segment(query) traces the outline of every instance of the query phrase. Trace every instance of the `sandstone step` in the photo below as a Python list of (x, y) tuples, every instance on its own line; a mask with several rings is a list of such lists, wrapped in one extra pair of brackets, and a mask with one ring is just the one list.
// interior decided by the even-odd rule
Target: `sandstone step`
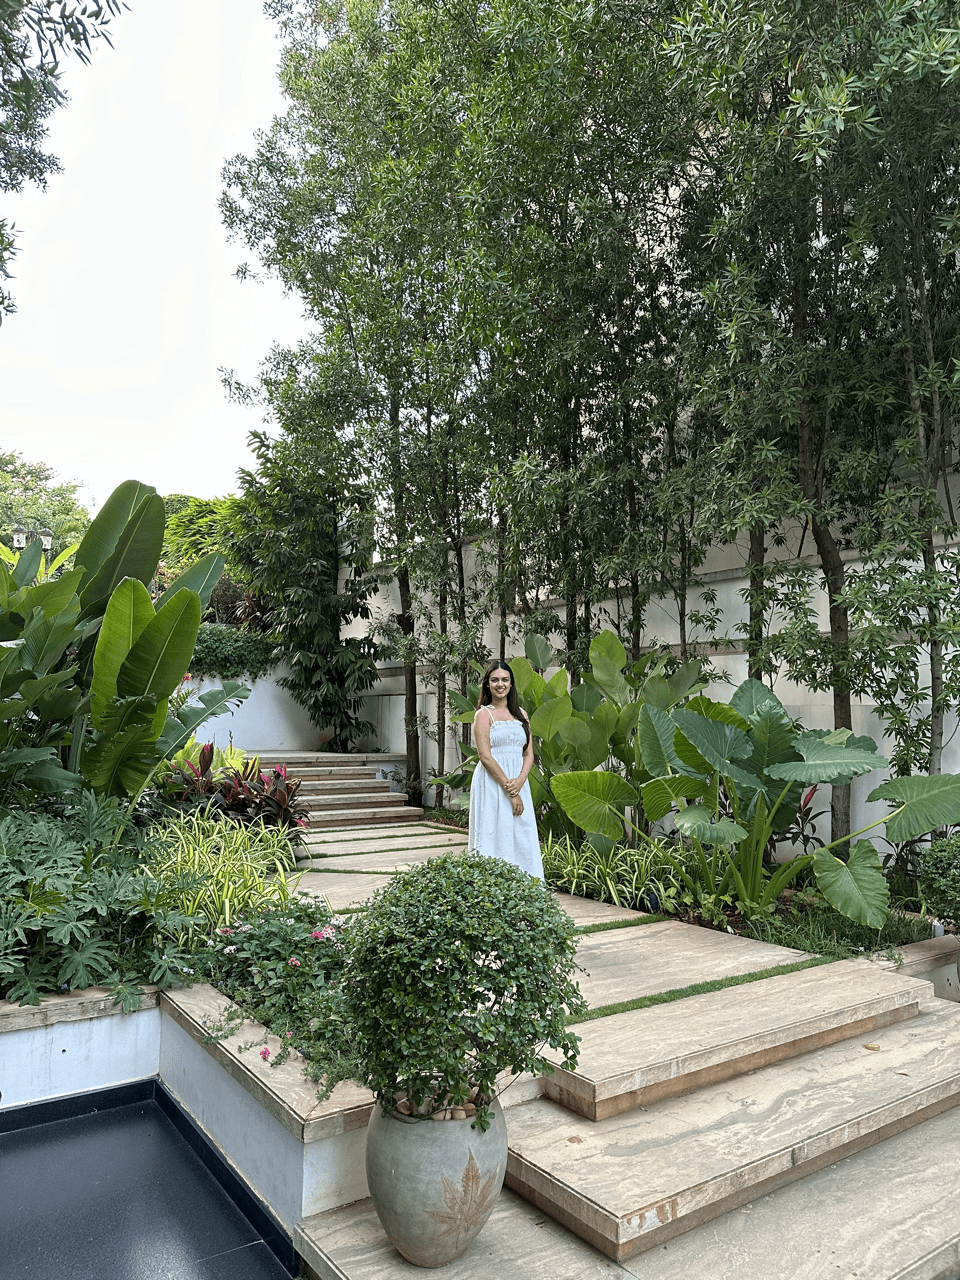
[(309, 809), (318, 812), (333, 808), (337, 809), (355, 806), (372, 806), (382, 808), (397, 806), (402, 807), (406, 801), (406, 796), (401, 793), (392, 793), (388, 790), (381, 792), (360, 791), (356, 792), (346, 792), (338, 788), (337, 791), (304, 797)]
[(955, 1004), (937, 1002), (917, 1018), (870, 1032), (870, 1041), (860, 1036), (595, 1123), (543, 1097), (511, 1109), (507, 1185), (618, 1262), (629, 1258), (775, 1188), (884, 1139), (960, 1103), (960, 1010)]
[[(689, 997), (681, 1001), (613, 1015), (574, 1027), (581, 1040), (577, 1072), (560, 1069), (545, 1079), (545, 1093), (568, 1109), (595, 1121), (816, 1049), (844, 1038), (866, 1035), (881, 1026), (918, 1016), (928, 985), (893, 972), (879, 971), (866, 960), (850, 960), (767, 978), (763, 981)], [(559, 1064), (560, 1056), (548, 1049), (544, 1055)]]
[(404, 753), (382, 752), (371, 752), (343, 753), (316, 751), (262, 751), (248, 750), (248, 757), (257, 756), (262, 762), (274, 764), (286, 763), (291, 766), (318, 765), (333, 767), (354, 767), (365, 765), (377, 768), (383, 766), (391, 767), (404, 763), (406, 758)]
[(321, 796), (331, 793), (342, 793), (365, 792), (380, 794), (389, 793), (391, 784), (387, 781), (380, 781), (371, 776), (344, 777), (338, 775), (320, 779), (302, 779), (298, 794), (304, 797)]
[(451, 852), (462, 852), (466, 846), (464, 841), (449, 840), (425, 845), (418, 843), (412, 847), (359, 854), (353, 856), (337, 855), (318, 858), (302, 857), (298, 859), (298, 868), (316, 870), (379, 872), (390, 873), (406, 869)]
[(410, 806), (396, 806), (392, 808), (375, 809), (363, 808), (342, 808), (311, 815), (306, 821), (306, 830), (335, 830), (341, 828), (370, 825), (373, 821), (383, 825), (420, 821), (424, 810)]
[[(506, 1189), (481, 1234), (449, 1269), (456, 1280), (698, 1280), (936, 1280), (954, 1280), (960, 1273), (960, 1230), (956, 1210), (960, 1189), (960, 1111), (957, 1107), (695, 1227), (657, 1249), (617, 1264)], [(295, 1229), (294, 1245), (308, 1266), (307, 1275), (325, 1280), (408, 1280), (415, 1272), (389, 1244), (370, 1201), (365, 1200), (302, 1220)]]
[(336, 783), (342, 780), (366, 781), (379, 783), (376, 770), (364, 767), (352, 768), (339, 768), (333, 769), (320, 766), (305, 766), (303, 767), (288, 767), (287, 771), (288, 777), (300, 779), (304, 787), (317, 783)]

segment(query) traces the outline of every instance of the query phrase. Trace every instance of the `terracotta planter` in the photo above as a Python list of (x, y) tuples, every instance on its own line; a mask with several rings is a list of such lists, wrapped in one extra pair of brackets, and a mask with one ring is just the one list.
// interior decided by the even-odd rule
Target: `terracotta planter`
[(404, 1258), (421, 1267), (440, 1267), (456, 1258), (477, 1235), (491, 1213), (504, 1181), (507, 1156), (506, 1126), (500, 1105), (495, 1099), (490, 1110), (490, 1127), (485, 1133), (471, 1127), (470, 1119), (437, 1121), (382, 1114), (375, 1106), (367, 1132), (366, 1171), (371, 1198), (385, 1232)]

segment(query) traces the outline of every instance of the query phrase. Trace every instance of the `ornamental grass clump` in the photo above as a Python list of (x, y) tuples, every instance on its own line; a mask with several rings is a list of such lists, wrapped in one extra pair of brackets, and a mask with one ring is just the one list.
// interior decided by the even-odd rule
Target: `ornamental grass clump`
[(181, 910), (196, 921), (196, 931), (178, 940), (194, 949), (223, 926), (228, 928), (237, 917), (269, 907), (283, 907), (290, 899), (291, 889), (287, 877), (295, 866), (295, 853), (286, 829), (257, 823), (247, 826), (227, 822), (208, 812), (195, 813), (159, 824), (148, 834), (150, 871), (173, 894)]
[(587, 1010), (573, 976), (576, 969), (574, 924), (538, 881), (499, 859), (468, 853), (437, 858), (398, 876), (374, 897), (367, 911), (350, 926), (342, 978), (345, 1010), (353, 1028), (360, 1080), (374, 1092), (384, 1112), (429, 1116), (459, 1106), (476, 1115), (475, 1125), (483, 1130), (501, 1072), (550, 1074), (555, 1067), (541, 1055), (546, 1045), (562, 1053), (564, 1067), (576, 1067), (579, 1038), (566, 1029), (568, 1017)]

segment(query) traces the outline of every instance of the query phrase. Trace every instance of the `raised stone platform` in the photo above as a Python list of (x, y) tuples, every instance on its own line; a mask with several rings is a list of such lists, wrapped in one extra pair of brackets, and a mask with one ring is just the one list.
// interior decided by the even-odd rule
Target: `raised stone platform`
[[(574, 1028), (581, 1039), (578, 1071), (559, 1070), (545, 1080), (546, 1095), (593, 1121), (605, 1118), (819, 1048), (840, 1039), (867, 1034), (882, 1026), (918, 1016), (925, 983), (876, 969), (863, 960), (851, 960), (768, 978), (761, 982), (689, 997), (680, 1001), (601, 1018)], [(559, 1064), (560, 1056), (547, 1049), (546, 1056)]]
[(658, 1245), (783, 1183), (862, 1149), (960, 1102), (960, 1008), (947, 1003), (910, 1021), (871, 1032), (870, 1050), (859, 1037), (606, 1120), (592, 1122), (543, 1097), (510, 1111), (507, 1184), (618, 1262)]

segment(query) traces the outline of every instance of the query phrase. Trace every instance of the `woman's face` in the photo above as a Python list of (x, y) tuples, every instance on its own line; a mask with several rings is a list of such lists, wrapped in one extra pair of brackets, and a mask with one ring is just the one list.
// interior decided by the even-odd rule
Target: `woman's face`
[(490, 674), (488, 680), (488, 686), (493, 697), (505, 697), (509, 694), (512, 682), (511, 676), (509, 672), (501, 668), (496, 668)]

